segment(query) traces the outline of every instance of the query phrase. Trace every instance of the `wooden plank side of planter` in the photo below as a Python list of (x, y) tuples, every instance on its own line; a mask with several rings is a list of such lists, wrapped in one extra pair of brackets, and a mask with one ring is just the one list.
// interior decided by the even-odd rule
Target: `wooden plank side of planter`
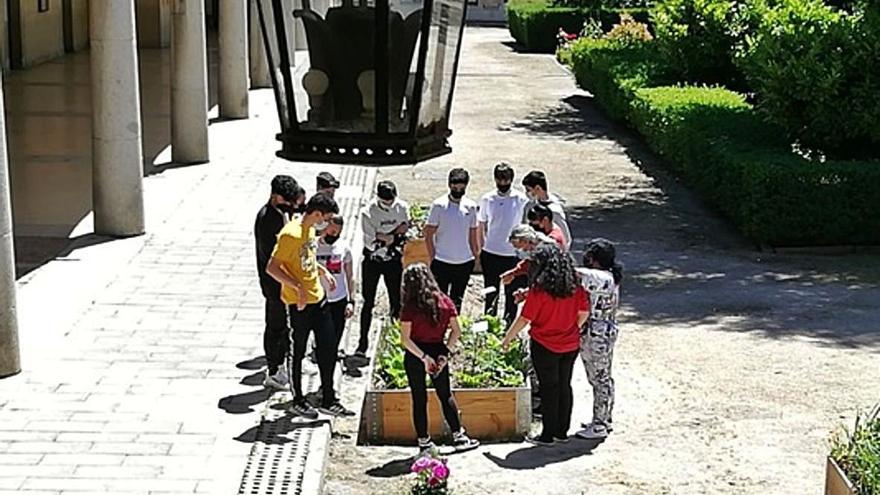
[[(529, 390), (525, 387), (504, 389), (455, 389), (454, 393), (461, 415), (462, 422), (470, 435), (485, 441), (519, 440), (529, 431), (531, 415)], [(363, 427), (367, 430), (362, 437), (368, 444), (413, 444), (416, 436), (412, 423), (412, 406), (410, 392), (405, 390), (381, 391), (369, 390), (365, 406)], [(429, 431), (433, 438), (447, 437), (450, 433), (443, 417), (438, 398), (433, 390), (429, 390), (428, 405)]]
[(827, 457), (826, 472), (825, 495), (855, 495), (855, 489), (843, 471), (831, 457)]

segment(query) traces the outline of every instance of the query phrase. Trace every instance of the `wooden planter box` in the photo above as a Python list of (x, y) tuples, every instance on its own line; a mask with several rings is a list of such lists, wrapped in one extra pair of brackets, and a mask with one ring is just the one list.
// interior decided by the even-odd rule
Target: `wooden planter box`
[[(475, 389), (454, 389), (453, 393), (459, 407), (462, 422), (469, 435), (484, 442), (501, 441), (520, 441), (529, 431), (531, 424), (531, 392), (528, 386), (516, 388)], [(368, 389), (362, 413), (359, 443), (374, 445), (414, 445), (417, 437), (412, 422), (411, 396), (409, 390), (384, 390)], [(439, 401), (434, 391), (428, 390), (428, 419), (430, 435), (435, 439), (451, 435), (441, 412)]]
[(855, 489), (843, 471), (831, 457), (827, 457), (826, 472), (825, 495), (855, 495)]
[(422, 238), (408, 240), (404, 245), (403, 254), (403, 267), (405, 268), (411, 264), (419, 262), (424, 263), (430, 267), (431, 261), (427, 248), (426, 241)]

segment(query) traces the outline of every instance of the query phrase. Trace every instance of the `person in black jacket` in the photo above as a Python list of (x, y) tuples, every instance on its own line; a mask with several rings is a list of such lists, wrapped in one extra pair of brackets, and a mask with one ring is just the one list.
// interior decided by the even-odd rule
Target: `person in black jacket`
[(256, 245), (257, 270), (263, 295), (265, 299), (265, 329), (263, 342), (267, 363), (266, 375), (264, 379), (265, 386), (284, 390), (289, 382), (286, 369), (283, 365), (289, 347), (289, 333), (286, 308), (281, 299), (281, 285), (266, 273), (266, 268), (276, 244), (277, 236), (299, 204), (305, 200), (305, 192), (291, 176), (279, 175), (273, 178), (271, 184), (271, 194), (268, 202), (259, 211), (256, 218), (254, 229)]

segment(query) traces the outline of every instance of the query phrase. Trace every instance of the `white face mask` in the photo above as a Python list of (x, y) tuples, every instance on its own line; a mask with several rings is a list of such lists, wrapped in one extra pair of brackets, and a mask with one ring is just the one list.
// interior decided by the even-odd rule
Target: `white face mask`
[(321, 231), (325, 229), (328, 225), (328, 222), (324, 221), (322, 221), (322, 222), (314, 224), (313, 228), (314, 227), (316, 231)]
[(537, 198), (533, 191), (526, 191), (526, 195), (529, 200), (533, 200), (533, 202)]
[(526, 259), (530, 258), (530, 253), (527, 251), (522, 249), (516, 248), (516, 254), (519, 259)]

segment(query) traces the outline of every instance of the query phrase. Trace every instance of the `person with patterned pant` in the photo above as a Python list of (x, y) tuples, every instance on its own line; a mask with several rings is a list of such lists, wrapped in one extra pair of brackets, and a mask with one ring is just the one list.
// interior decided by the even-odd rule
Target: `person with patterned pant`
[(583, 424), (584, 429), (575, 434), (584, 439), (603, 439), (613, 430), (612, 421), (612, 413), (614, 402), (614, 380), (612, 376), (613, 353), (618, 334), (618, 327), (616, 314), (619, 303), (619, 288), (622, 277), (622, 266), (615, 261), (615, 247), (611, 242), (604, 239), (594, 239), (588, 243), (584, 256), (584, 268), (578, 269), (583, 286), (590, 300), (590, 316), (582, 328), (580, 340), (580, 355), (593, 391), (593, 417), (591, 423)]

